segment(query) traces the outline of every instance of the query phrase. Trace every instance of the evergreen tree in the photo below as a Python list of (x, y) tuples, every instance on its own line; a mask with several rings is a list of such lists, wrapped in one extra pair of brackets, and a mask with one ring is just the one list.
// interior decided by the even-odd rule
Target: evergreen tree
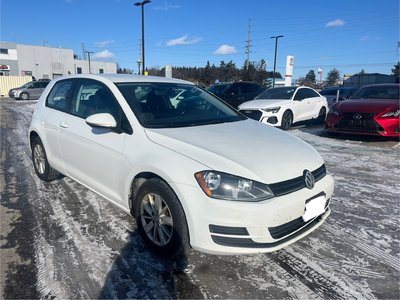
[(396, 63), (398, 64), (395, 64), (393, 69), (391, 69), (392, 73), (392, 75), (399, 76), (400, 76), (400, 62)]
[(315, 84), (316, 80), (316, 76), (314, 70), (309, 70), (309, 71), (306, 76), (306, 79), (309, 79), (309, 83), (310, 82), (313, 84)]
[(340, 72), (335, 68), (332, 69), (332, 70), (328, 72), (327, 77), (327, 84), (330, 85), (334, 85), (338, 84), (338, 83), (340, 79)]

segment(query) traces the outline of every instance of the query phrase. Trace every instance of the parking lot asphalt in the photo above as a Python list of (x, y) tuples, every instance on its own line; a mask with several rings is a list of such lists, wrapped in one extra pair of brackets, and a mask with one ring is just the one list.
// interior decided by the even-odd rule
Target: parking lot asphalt
[(350, 136), (327, 136), (321, 126), (298, 125), (288, 132), (311, 144), (320, 152), (335, 180), (335, 193), (331, 203), (332, 214), (322, 226), (306, 238), (277, 252), (248, 256), (219, 256), (190, 251), (186, 257), (177, 263), (162, 259), (150, 253), (139, 237), (133, 218), (94, 193), (67, 178), (50, 183), (41, 182), (34, 173), (27, 138), (28, 127), (36, 101), (16, 101), (5, 98), (0, 100), (1, 133), (0, 206), (1, 293), (3, 299), (36, 298), (207, 298), (328, 299), (400, 299), (400, 263), (399, 231), (400, 183), (400, 146), (399, 140)]

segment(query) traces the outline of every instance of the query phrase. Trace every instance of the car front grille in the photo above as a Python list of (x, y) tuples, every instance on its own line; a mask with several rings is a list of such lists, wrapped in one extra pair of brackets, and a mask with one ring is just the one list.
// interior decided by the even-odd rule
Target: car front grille
[(240, 110), (240, 112), (249, 118), (252, 119), (259, 121), (262, 115), (262, 112), (258, 110)]
[[(275, 196), (280, 196), (291, 193), (306, 187), (305, 183), (304, 176), (300, 176), (293, 179), (276, 183), (272, 184), (269, 185), (270, 189), (271, 189)], [(323, 178), (326, 174), (326, 168), (324, 163), (322, 166), (312, 172), (313, 175), (316, 182)]]
[(364, 113), (350, 112), (348, 113), (344, 113), (339, 123), (335, 127), (336, 129), (341, 130), (368, 132), (381, 132), (385, 130), (374, 120), (376, 113)]

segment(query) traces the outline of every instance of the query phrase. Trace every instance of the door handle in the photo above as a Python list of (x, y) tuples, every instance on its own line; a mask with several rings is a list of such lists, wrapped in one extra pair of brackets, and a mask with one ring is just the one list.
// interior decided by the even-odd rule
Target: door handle
[(59, 126), (63, 128), (68, 128), (69, 127), (67, 123), (63, 122), (61, 122), (60, 121)]

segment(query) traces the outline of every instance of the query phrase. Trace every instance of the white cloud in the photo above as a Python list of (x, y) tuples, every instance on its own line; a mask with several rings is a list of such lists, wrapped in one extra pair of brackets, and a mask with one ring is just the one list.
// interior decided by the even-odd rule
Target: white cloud
[(364, 36), (359, 39), (361, 42), (367, 42), (372, 40), (379, 41), (380, 39), (380, 37), (379, 37)]
[(214, 51), (214, 54), (219, 55), (224, 55), (236, 53), (238, 51), (235, 48), (235, 47), (229, 45), (223, 44), (225, 45), (221, 45), (218, 49)]
[(98, 47), (102, 48), (114, 43), (114, 40), (104, 40), (106, 41), (95, 42), (95, 45)]
[(341, 19), (336, 19), (332, 21), (331, 21), (327, 23), (326, 23), (325, 27), (336, 27), (343, 26), (345, 25), (345, 21)]
[(153, 9), (157, 10), (168, 11), (174, 9), (178, 9), (181, 7), (178, 5), (170, 4), (166, 2), (164, 2), (163, 5), (159, 6), (157, 6)]
[(189, 38), (188, 35), (185, 35), (179, 38), (167, 41), (166, 45), (169, 47), (171, 46), (184, 45), (194, 44), (199, 42), (203, 39), (197, 37)]
[(99, 59), (106, 59), (113, 58), (115, 57), (114, 53), (113, 53), (108, 50), (104, 50), (104, 51), (99, 52), (93, 55), (92, 58)]

